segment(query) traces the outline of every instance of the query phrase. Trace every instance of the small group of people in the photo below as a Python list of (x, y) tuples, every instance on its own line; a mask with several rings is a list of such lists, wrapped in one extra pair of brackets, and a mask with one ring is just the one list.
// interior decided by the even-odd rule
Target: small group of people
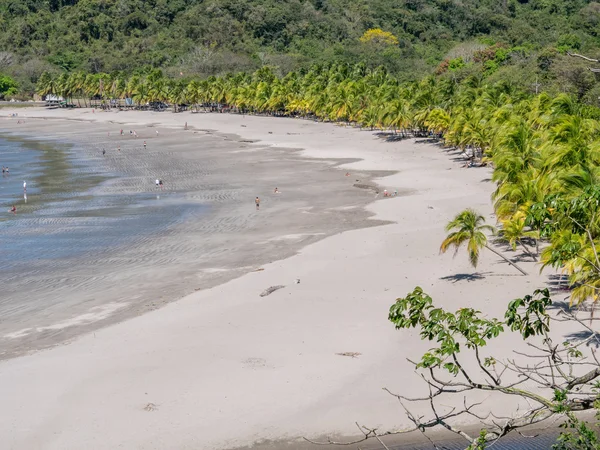
[[(258, 210), (260, 209), (260, 205), (261, 201), (259, 197), (257, 196), (255, 199), (255, 204), (256, 210)], [(278, 187), (275, 187), (274, 190), (274, 194), (279, 194), (282, 192), (280, 191), (279, 191)]]
[[(129, 130), (129, 135), (134, 137), (137, 138), (138, 136), (136, 131), (134, 130)], [(120, 129), (120, 135), (123, 136), (124, 134), (124, 130), (122, 129)]]
[(396, 189), (393, 193), (389, 193), (386, 188), (385, 190), (384, 188), (384, 194), (383, 192), (384, 197), (394, 197), (398, 195), (398, 190)]

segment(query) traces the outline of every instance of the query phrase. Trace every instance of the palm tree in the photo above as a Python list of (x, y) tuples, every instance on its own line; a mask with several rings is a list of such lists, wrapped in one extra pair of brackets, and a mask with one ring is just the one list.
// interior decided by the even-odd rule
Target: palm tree
[(530, 257), (535, 261), (537, 261), (537, 257), (531, 252), (523, 242), (521, 238), (531, 238), (537, 240), (539, 237), (539, 232), (534, 230), (526, 230), (526, 218), (524, 213), (519, 212), (510, 219), (502, 221), (503, 226), (500, 234), (503, 238), (507, 240), (513, 251), (517, 249), (517, 244), (521, 246)]
[(446, 231), (451, 232), (442, 243), (439, 250), (444, 253), (452, 246), (455, 250), (455, 255), (462, 246), (466, 244), (470, 262), (473, 267), (477, 266), (481, 249), (485, 248), (491, 251), (521, 272), (523, 275), (527, 275), (527, 273), (503, 255), (488, 245), (487, 237), (484, 231), (494, 232), (493, 226), (485, 224), (485, 218), (472, 209), (467, 209), (459, 213), (446, 227)]

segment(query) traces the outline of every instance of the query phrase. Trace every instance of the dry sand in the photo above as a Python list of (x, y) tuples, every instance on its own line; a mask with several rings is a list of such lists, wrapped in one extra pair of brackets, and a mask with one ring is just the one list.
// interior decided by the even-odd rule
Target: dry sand
[[(230, 448), (264, 440), (293, 439), (302, 436), (316, 437), (326, 434), (356, 435), (354, 421), (384, 429), (408, 424), (395, 400), (381, 390), (382, 386), (407, 395), (424, 390), (406, 358), (416, 358), (428, 347), (415, 332), (395, 331), (386, 316), (393, 300), (420, 285), (445, 307), (473, 306), (495, 316), (503, 315), (507, 301), (532, 291), (548, 281), (531, 262), (520, 263), (531, 275), (524, 277), (490, 253), (484, 254), (476, 271), (469, 266), (465, 255), (438, 254), (446, 222), (462, 209), (471, 206), (491, 218), (490, 194), (489, 169), (462, 169), (451, 154), (422, 140), (386, 142), (366, 131), (301, 120), (210, 114), (126, 112), (19, 110), (19, 116), (65, 117), (136, 124), (157, 123), (183, 131), (184, 122), (197, 129), (219, 130), (280, 148), (303, 148), (302, 156), (320, 158), (356, 158), (361, 160), (344, 166), (344, 171), (398, 171), (379, 182), (390, 190), (408, 191), (407, 195), (377, 201), (368, 206), (375, 219), (394, 222), (387, 225), (344, 232), (305, 247), (298, 255), (263, 266), (265, 271), (252, 272), (221, 285), (195, 293), (155, 311), (81, 337), (71, 344), (0, 363), (0, 433), (3, 449), (199, 449)], [(265, 288), (275, 285), (286, 285), (267, 297), (258, 296)], [(507, 352), (519, 343), (516, 336), (501, 351)], [(355, 358), (337, 355), (344, 352), (361, 353)]]

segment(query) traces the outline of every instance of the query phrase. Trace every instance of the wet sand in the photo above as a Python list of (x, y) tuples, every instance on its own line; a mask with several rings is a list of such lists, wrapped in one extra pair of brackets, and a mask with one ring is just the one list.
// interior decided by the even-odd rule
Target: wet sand
[[(375, 191), (353, 187), (357, 183), (374, 186), (369, 180), (376, 173), (362, 172), (349, 179), (336, 166), (349, 160), (316, 160), (303, 157), (296, 151), (273, 148), (229, 135), (205, 131), (177, 131), (152, 125), (136, 129), (138, 138), (131, 137), (128, 128), (121, 137), (119, 125), (53, 120), (28, 120), (24, 126), (12, 127), (5, 122), (3, 132), (37, 139), (52, 137), (52, 147), (39, 150), (54, 160), (39, 177), (29, 180), (29, 203), (17, 202), (19, 214), (8, 218), (24, 224), (13, 239), (30, 240), (27, 245), (41, 248), (41, 240), (61, 239), (61, 244), (49, 252), (36, 253), (36, 261), (21, 261), (18, 251), (5, 256), (15, 267), (0, 274), (0, 282), (4, 288), (4, 300), (0, 306), (0, 355), (5, 358), (51, 346), (81, 334), (162, 306), (197, 290), (211, 287), (260, 268), (264, 264), (290, 256), (303, 246), (345, 230), (383, 223), (367, 219), (372, 215), (360, 208), (374, 199)], [(60, 161), (78, 175), (80, 185), (83, 171), (85, 186), (75, 195), (75, 186), (66, 186), (59, 201), (50, 195), (53, 189), (48, 180), (64, 186), (70, 180), (67, 168), (60, 172), (55, 161)], [(41, 205), (33, 190), (43, 192), (50, 199)], [(256, 211), (253, 200), (258, 195), (261, 199), (261, 209)], [(164, 181), (164, 191), (155, 187), (157, 177)], [(64, 250), (77, 247), (76, 255)]]
[[(262, 150), (237, 169), (244, 175), (238, 196), (249, 227), (229, 234), (220, 245), (229, 248), (240, 234), (251, 244), (245, 259), (257, 258), (256, 248), (272, 248), (275, 256), (309, 243), (292, 257), (253, 265), (240, 277), (193, 294), (153, 311), (80, 337), (70, 344), (0, 362), (0, 433), (10, 449), (115, 449), (196, 449), (234, 448), (267, 441), (288, 442), (291, 449), (303, 437), (356, 436), (356, 422), (385, 431), (410, 425), (394, 398), (380, 388), (407, 395), (424, 395), (427, 389), (406, 358), (416, 359), (430, 347), (414, 330), (398, 331), (386, 320), (390, 304), (420, 284), (439, 305), (452, 310), (470, 305), (491, 316), (502, 317), (508, 301), (546, 285), (548, 276), (522, 254), (511, 254), (531, 275), (521, 276), (491, 253), (483, 255), (477, 271), (470, 267), (466, 255), (439, 255), (445, 224), (460, 210), (472, 206), (492, 221), (490, 169), (461, 169), (455, 155), (425, 140), (385, 141), (371, 132), (308, 121), (214, 114), (126, 113), (52, 110), (27, 110), (27, 127), (32, 117), (86, 119), (99, 129), (120, 122), (139, 131), (144, 124), (157, 123), (178, 142), (184, 132), (201, 139), (202, 132), (182, 131), (185, 121), (196, 131), (212, 130), (254, 141)], [(352, 187), (367, 173), (383, 188), (400, 190), (401, 196), (365, 204), (375, 199), (374, 191)], [(514, 332), (500, 343), (485, 349), (499, 359), (523, 343)], [(515, 399), (473, 395), (500, 414), (514, 410)], [(346, 220), (374, 226), (353, 229), (322, 238)], [(265, 210), (256, 215), (252, 201), (260, 183)], [(223, 266), (217, 253), (205, 267), (219, 278)], [(284, 185), (298, 174), (297, 164), (308, 165), (296, 187)], [(268, 208), (281, 212), (280, 218), (261, 221)], [(262, 298), (264, 288), (277, 285), (286, 287)], [(272, 163), (287, 175), (284, 180), (267, 167)], [(138, 288), (155, 281), (156, 267)], [(283, 191), (278, 197), (268, 197), (275, 184)], [(347, 189), (349, 199), (329, 203)], [(272, 228), (279, 230), (276, 238), (263, 234)], [(414, 413), (428, 413), (427, 408), (415, 406)], [(359, 354), (354, 358), (342, 355), (347, 352)], [(306, 215), (313, 223), (299, 221)]]

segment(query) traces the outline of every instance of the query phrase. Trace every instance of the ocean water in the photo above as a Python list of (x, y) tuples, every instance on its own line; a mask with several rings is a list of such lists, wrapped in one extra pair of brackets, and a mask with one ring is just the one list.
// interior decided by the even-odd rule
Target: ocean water
[[(39, 323), (44, 324), (50, 316), (67, 317), (82, 310), (80, 303), (90, 302), (92, 296), (100, 303), (98, 292), (108, 287), (100, 275), (101, 269), (108, 273), (120, 254), (138, 243), (168, 232), (170, 228), (192, 217), (200, 217), (206, 206), (186, 201), (175, 193), (134, 191), (129, 192), (110, 189), (112, 181), (122, 176), (102, 162), (101, 155), (91, 154), (89, 149), (65, 143), (14, 139), (4, 136), (0, 141), (0, 166), (8, 166), (9, 172), (0, 177), (0, 335)], [(134, 269), (137, 261), (121, 261), (112, 273)], [(17, 207), (16, 215), (9, 211), (12, 205)], [(23, 189), (23, 181), (27, 181), (27, 191)], [(4, 340), (5, 347), (12, 343)]]

